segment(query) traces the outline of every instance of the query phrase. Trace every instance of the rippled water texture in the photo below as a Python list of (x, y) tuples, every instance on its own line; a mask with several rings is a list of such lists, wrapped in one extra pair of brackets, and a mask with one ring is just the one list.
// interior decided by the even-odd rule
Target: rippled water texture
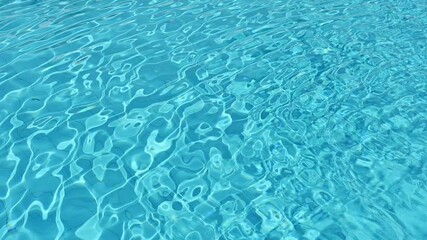
[(146, 239), (200, 240), (229, 239), (310, 240), (427, 239), (427, 148), (427, 2), (422, 0), (289, 0), (181, 0), (137, 1), (86, 0), (82, 1), (0, 0), (0, 239), (15, 240), (83, 239), (87, 240)]

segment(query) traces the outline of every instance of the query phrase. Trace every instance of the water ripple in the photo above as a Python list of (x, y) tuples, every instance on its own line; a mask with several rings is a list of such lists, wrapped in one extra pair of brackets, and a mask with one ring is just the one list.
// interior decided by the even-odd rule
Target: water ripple
[(0, 153), (0, 239), (336, 239), (426, 239), (427, 235), (423, 222), (426, 217), (426, 131), (427, 115), (426, 72), (427, 5), (419, 1), (239, 1), (172, 0), (156, 1), (116, 1), (82, 0), (74, 1), (0, 0)]

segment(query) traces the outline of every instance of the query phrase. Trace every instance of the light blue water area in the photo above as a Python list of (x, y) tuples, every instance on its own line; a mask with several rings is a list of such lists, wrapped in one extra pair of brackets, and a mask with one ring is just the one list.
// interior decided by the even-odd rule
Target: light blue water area
[(427, 240), (427, 2), (423, 0), (139, 0), (0, 0), (0, 239), (11, 240), (97, 240), (160, 239), (183, 240), (262, 240), (355, 240), (384, 239)]

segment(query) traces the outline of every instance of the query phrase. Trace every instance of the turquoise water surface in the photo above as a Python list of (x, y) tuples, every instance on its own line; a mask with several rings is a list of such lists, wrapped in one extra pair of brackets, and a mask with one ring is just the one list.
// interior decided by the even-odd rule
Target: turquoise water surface
[(64, 0), (0, 0), (0, 239), (11, 240), (97, 240), (160, 239), (183, 240), (334, 240), (338, 239), (359, 240), (427, 240), (427, 2), (423, 0), (179, 0)]

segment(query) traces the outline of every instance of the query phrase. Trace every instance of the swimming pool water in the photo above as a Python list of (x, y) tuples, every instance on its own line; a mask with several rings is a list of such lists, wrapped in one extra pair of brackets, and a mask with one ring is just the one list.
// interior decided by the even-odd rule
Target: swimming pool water
[(0, 0), (0, 240), (98, 239), (166, 239), (189, 240), (233, 239), (308, 240), (427, 239), (427, 147), (427, 2), (420, 0), (317, 0), (179, 0), (116, 0), (45, 1), (41, 0)]

